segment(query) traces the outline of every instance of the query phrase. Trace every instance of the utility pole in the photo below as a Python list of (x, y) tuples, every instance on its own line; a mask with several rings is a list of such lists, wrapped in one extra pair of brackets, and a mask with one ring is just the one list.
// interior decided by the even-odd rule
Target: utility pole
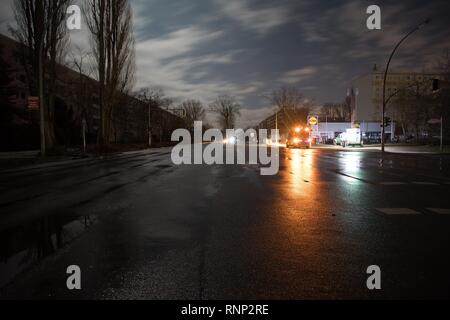
[(86, 138), (87, 122), (86, 120), (83, 116), (82, 123), (82, 132), (83, 148), (83, 152), (85, 155), (86, 151)]
[(415, 32), (421, 29), (427, 24), (431, 21), (430, 18), (428, 18), (418, 26), (405, 35), (396, 45), (393, 50), (388, 60), (384, 74), (383, 85), (382, 109), (381, 132), (381, 151), (385, 153), (385, 121), (386, 103), (387, 105), (386, 96), (386, 85), (387, 77), (391, 61), (395, 53), (402, 43), (411, 35)]

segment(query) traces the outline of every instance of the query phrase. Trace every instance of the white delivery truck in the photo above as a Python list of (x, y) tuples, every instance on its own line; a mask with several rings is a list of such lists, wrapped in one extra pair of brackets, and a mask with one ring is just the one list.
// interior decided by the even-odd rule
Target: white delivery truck
[(363, 142), (361, 132), (362, 131), (358, 128), (352, 128), (350, 129), (346, 129), (346, 131), (342, 133), (341, 144), (344, 148), (348, 146), (363, 146)]

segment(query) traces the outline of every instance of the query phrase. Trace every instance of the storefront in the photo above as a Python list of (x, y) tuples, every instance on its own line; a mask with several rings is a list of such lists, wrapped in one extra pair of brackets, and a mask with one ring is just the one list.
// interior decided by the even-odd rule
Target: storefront
[[(315, 125), (311, 125), (312, 136), (318, 144), (332, 144), (334, 139), (340, 134), (353, 127), (351, 122), (319, 122)], [(375, 143), (381, 143), (381, 124), (378, 122), (363, 122), (359, 124), (363, 138), (363, 139), (366, 144)], [(395, 137), (390, 133), (395, 131), (395, 123), (393, 123), (387, 126), (385, 131), (387, 140), (390, 140)]]

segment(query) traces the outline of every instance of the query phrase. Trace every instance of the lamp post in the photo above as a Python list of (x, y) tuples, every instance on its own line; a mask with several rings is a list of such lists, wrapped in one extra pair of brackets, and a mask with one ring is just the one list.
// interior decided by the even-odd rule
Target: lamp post
[(389, 57), (384, 74), (383, 85), (382, 111), (382, 121), (381, 126), (382, 124), (381, 135), (381, 151), (384, 152), (385, 150), (385, 114), (387, 101), (386, 100), (386, 82), (390, 64), (393, 57), (395, 53), (402, 43), (411, 35), (422, 28), (432, 20), (428, 17), (427, 19), (408, 33), (397, 43)]

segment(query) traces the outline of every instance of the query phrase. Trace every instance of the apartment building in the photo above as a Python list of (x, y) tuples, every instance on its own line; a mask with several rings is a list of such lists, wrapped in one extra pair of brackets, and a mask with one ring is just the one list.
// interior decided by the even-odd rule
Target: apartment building
[[(55, 132), (58, 143), (67, 146), (81, 144), (81, 128), (83, 120), (87, 122), (87, 137), (88, 143), (96, 143), (100, 124), (100, 106), (98, 90), (98, 82), (94, 79), (62, 65), (58, 65), (56, 86), (55, 117)], [(39, 121), (39, 110), (30, 110), (28, 98), (34, 95), (30, 91), (30, 82), (29, 67), (22, 57), (23, 49), (19, 43), (8, 37), (0, 34), (1, 59), (7, 66), (9, 83), (8, 88), (10, 102), (17, 112), (14, 121), (17, 134), (8, 128), (9, 139), (1, 143), (7, 149), (16, 148), (39, 148), (39, 135), (38, 125)], [(184, 121), (179, 117), (168, 111), (155, 106), (151, 106), (131, 96), (123, 95), (120, 99), (120, 103), (113, 114), (112, 137), (113, 143), (147, 143), (149, 134), (149, 127), (151, 128), (152, 140), (157, 144), (170, 143), (171, 131), (184, 126)], [(150, 117), (151, 125), (147, 122)]]

